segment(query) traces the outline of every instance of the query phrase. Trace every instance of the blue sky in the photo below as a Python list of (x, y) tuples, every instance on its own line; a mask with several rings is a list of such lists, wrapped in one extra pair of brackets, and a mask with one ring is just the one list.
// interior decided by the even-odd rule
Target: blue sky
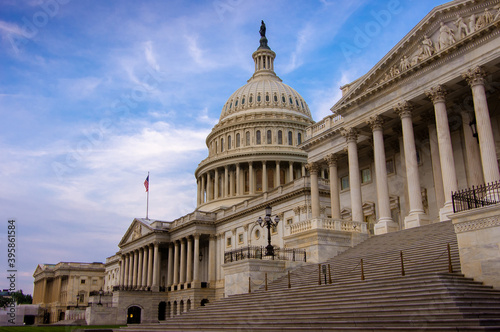
[[(251, 77), (254, 67), (251, 54), (258, 48), (260, 20), (266, 21), (268, 44), (276, 53), (275, 70), (284, 82), (295, 88), (306, 100), (316, 121), (329, 114), (329, 109), (340, 97), (339, 87), (363, 75), (375, 64), (434, 7), (446, 1), (417, 0), (361, 1), (320, 0), (226, 0), (204, 1), (170, 0), (166, 1), (36, 0), (0, 0), (0, 245), (0, 272), (6, 274), (7, 250), (7, 220), (15, 218), (17, 226), (17, 288), (31, 294), (33, 287), (32, 275), (38, 263), (56, 263), (61, 261), (102, 262), (118, 250), (118, 243), (134, 217), (145, 217), (146, 197), (143, 182), (150, 170), (150, 219), (173, 220), (195, 209), (196, 189), (194, 172), (199, 162), (207, 156), (205, 138), (219, 118), (222, 107), (228, 97)], [(8, 288), (4, 280), (0, 288)]]

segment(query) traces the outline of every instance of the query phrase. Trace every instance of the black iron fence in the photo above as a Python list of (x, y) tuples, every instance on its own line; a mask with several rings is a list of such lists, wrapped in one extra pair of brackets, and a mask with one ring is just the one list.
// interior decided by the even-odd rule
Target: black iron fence
[(224, 257), (224, 262), (226, 263), (235, 261), (239, 261), (247, 259), (277, 260), (296, 261), (302, 261), (306, 262), (306, 254), (305, 250), (295, 249), (285, 249), (277, 247), (274, 247), (274, 255), (265, 255), (266, 251), (266, 248), (262, 246), (248, 246), (244, 247), (230, 251), (226, 251)]
[(456, 212), (464, 211), (487, 206), (496, 204), (500, 203), (500, 182), (495, 182), (466, 189), (452, 193), (453, 211)]

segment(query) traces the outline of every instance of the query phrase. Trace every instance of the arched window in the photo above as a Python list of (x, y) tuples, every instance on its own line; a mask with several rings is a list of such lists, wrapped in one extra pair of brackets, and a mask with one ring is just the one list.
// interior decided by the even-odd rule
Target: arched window
[(239, 148), (240, 146), (240, 135), (238, 132), (236, 135), (236, 148)]
[(293, 136), (292, 131), (289, 131), (288, 134), (288, 145), (293, 145)]
[(261, 144), (261, 134), (260, 130), (257, 130), (256, 133), (256, 144), (259, 145)]
[(221, 152), (225, 151), (224, 150), (224, 138), (221, 138)]
[(218, 151), (218, 143), (219, 142), (215, 141), (215, 153), (219, 152)]
[(261, 97), (260, 92), (257, 96), (257, 102), (260, 102), (261, 101)]
[(246, 133), (246, 137), (245, 146), (250, 146), (250, 132), (247, 131)]
[(231, 148), (231, 144), (232, 144), (231, 140), (231, 136), (229, 134), (228, 139), (228, 150), (232, 149)]
[(272, 144), (272, 134), (271, 130), (268, 130), (267, 133), (267, 144)]
[(266, 102), (269, 102), (270, 99), (268, 94), (266, 94)]
[(282, 132), (280, 129), (278, 132), (278, 144), (283, 144), (282, 137)]
[(301, 133), (298, 133), (297, 139), (297, 143), (298, 145), (301, 144), (301, 138), (302, 140), (301, 135)]

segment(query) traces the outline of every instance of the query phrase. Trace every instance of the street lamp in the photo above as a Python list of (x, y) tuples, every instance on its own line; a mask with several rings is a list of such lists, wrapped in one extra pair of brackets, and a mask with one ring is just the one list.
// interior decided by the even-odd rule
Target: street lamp
[(76, 295), (77, 301), (76, 308), (78, 308), (80, 296), (79, 294)]
[(103, 293), (102, 286), (101, 289), (99, 291), (99, 301), (98, 305), (102, 306), (101, 299), (101, 297)]
[(278, 216), (276, 216), (274, 220), (272, 220), (271, 215), (272, 208), (268, 205), (265, 209), (266, 214), (263, 220), (260, 216), (257, 221), (257, 223), (262, 227), (267, 227), (268, 231), (268, 244), (266, 247), (266, 256), (274, 256), (274, 249), (272, 245), (271, 244), (271, 227), (273, 227), (277, 226), (280, 220)]

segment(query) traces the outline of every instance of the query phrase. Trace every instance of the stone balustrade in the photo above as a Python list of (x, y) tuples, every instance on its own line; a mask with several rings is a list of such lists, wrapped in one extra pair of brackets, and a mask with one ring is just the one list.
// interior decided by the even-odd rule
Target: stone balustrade
[(291, 225), (290, 233), (291, 235), (300, 233), (308, 230), (315, 229), (322, 229), (338, 231), (367, 234), (367, 224), (364, 222), (349, 221), (336, 219), (326, 218), (316, 218), (307, 220)]

